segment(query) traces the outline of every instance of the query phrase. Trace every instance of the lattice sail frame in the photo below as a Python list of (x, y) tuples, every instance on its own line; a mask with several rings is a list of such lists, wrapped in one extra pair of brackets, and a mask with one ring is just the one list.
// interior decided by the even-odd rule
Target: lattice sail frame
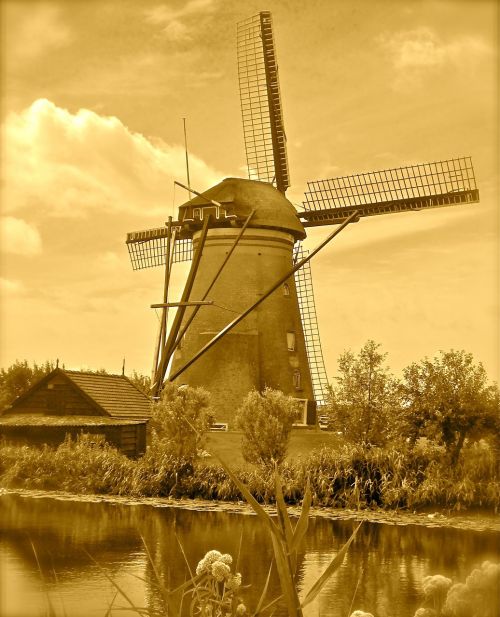
[[(166, 261), (168, 231), (166, 227), (163, 227), (128, 233), (126, 242), (133, 270), (138, 270), (153, 267), (165, 265)], [(177, 263), (191, 260), (193, 255), (193, 247), (191, 239), (188, 238), (184, 239), (176, 239), (174, 246), (173, 259), (173, 263)]]
[(290, 184), (281, 98), (279, 85), (278, 70), (272, 26), (272, 16), (267, 10), (237, 24), (237, 54), (239, 86), (244, 138), (249, 178), (274, 183), (283, 194)]
[(317, 181), (308, 182), (308, 189), (305, 193), (304, 212), (300, 212), (299, 216), (311, 224), (330, 224), (346, 217), (355, 209), (359, 211), (360, 216), (368, 216), (392, 212), (398, 212), (423, 209), (465, 203), (473, 203), (479, 201), (479, 192), (477, 188), (471, 157), (463, 157), (436, 162), (383, 170)]
[[(303, 330), (308, 361), (312, 382), (314, 397), (319, 407), (326, 403), (329, 384), (323, 356), (315, 303), (312, 279), (311, 265), (310, 260), (296, 272), (294, 276)], [(299, 240), (295, 245), (293, 252), (293, 262), (296, 263), (308, 254)]]

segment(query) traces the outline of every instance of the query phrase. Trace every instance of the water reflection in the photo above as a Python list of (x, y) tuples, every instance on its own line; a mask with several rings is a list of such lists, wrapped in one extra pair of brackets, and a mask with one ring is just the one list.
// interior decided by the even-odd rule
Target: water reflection
[[(266, 532), (254, 516), (225, 513), (192, 511), (173, 508), (64, 501), (47, 498), (35, 499), (3, 494), (0, 498), (1, 601), (0, 614), (5, 617), (29, 617), (43, 613), (45, 599), (31, 542), (35, 546), (55, 607), (72, 616), (104, 615), (114, 595), (114, 589), (89, 554), (129, 593), (138, 605), (159, 608), (161, 601), (144, 548), (142, 536), (164, 581), (171, 587), (181, 584), (188, 575), (178, 541), (183, 545), (189, 563), (193, 568), (207, 551), (213, 548), (236, 556), (241, 543), (240, 570), (245, 583), (252, 584), (245, 599), (249, 606), (254, 606), (265, 581), (272, 555)], [(341, 569), (306, 613), (310, 615), (349, 615), (354, 608), (369, 610), (379, 617), (412, 617), (420, 598), (420, 583), (425, 575), (438, 573), (463, 580), (472, 568), (486, 559), (500, 561), (498, 534), (491, 532), (466, 532), (454, 529), (364, 524), (361, 529)], [(352, 532), (355, 522), (312, 518), (300, 562), (300, 587), (306, 591)], [(279, 593), (277, 579), (274, 575), (269, 592), (271, 598)]]

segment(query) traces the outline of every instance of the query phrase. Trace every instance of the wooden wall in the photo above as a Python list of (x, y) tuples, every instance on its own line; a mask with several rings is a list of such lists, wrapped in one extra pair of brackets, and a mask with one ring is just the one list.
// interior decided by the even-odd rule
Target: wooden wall
[(0, 425), (0, 438), (4, 437), (8, 442), (21, 445), (31, 445), (40, 446), (45, 444), (56, 446), (63, 442), (67, 434), (76, 439), (79, 434), (103, 435), (107, 442), (114, 446), (121, 452), (131, 458), (136, 458), (144, 454), (146, 447), (146, 423), (142, 424), (111, 426), (88, 426), (84, 427), (70, 426), (50, 426), (46, 425), (26, 426)]
[(63, 378), (57, 376), (40, 387), (35, 389), (31, 394), (12, 409), (12, 413), (23, 413), (27, 414), (40, 413), (46, 415), (68, 415), (89, 416), (102, 415), (73, 385)]

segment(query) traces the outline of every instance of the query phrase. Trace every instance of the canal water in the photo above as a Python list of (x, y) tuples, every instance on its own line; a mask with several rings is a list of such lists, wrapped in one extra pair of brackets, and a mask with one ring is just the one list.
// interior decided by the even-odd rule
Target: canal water
[[(49, 596), (57, 615), (72, 617), (104, 616), (116, 593), (109, 576), (125, 591), (137, 606), (159, 611), (161, 600), (145, 545), (166, 584), (173, 588), (185, 581), (187, 571), (179, 542), (192, 569), (209, 549), (214, 549), (237, 556), (241, 544), (239, 567), (246, 589), (241, 593), (248, 608), (255, 608), (272, 560), (272, 551), (267, 533), (254, 515), (103, 502), (63, 501), (48, 497), (36, 498), (13, 494), (0, 495), (0, 617), (36, 617), (49, 614), (46, 601)], [(356, 608), (368, 611), (379, 617), (412, 617), (422, 598), (422, 580), (426, 575), (441, 574), (460, 582), (485, 560), (500, 562), (499, 533), (466, 531), (452, 528), (364, 523), (349, 551), (343, 565), (305, 612), (310, 617), (348, 617)], [(301, 596), (309, 589), (357, 525), (354, 521), (312, 517), (299, 561), (299, 585)], [(280, 594), (275, 571), (268, 592), (269, 600)], [(117, 598), (113, 606), (128, 606), (124, 598)], [(126, 610), (111, 613), (116, 616), (137, 614)], [(286, 614), (282, 607), (275, 615)]]

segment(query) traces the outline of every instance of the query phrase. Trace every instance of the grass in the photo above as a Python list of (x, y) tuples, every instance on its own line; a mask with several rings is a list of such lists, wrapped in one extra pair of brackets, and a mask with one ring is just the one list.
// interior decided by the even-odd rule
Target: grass
[[(282, 486), (285, 502), (298, 505), (303, 499), (309, 481), (314, 506), (357, 509), (380, 508), (388, 510), (407, 508), (412, 510), (434, 508), (457, 510), (480, 508), (484, 511), (498, 511), (500, 504), (500, 485), (495, 451), (485, 443), (464, 448), (457, 468), (451, 468), (442, 449), (428, 444), (406, 453), (397, 448), (371, 448), (335, 443), (335, 447), (324, 447), (305, 454), (303, 444), (309, 436), (299, 434), (295, 445), (300, 456), (291, 455), (281, 468)], [(128, 459), (106, 443), (82, 436), (75, 442), (68, 440), (56, 448), (0, 445), (0, 485), (6, 487), (64, 490), (84, 494), (94, 493), (139, 496), (168, 496), (229, 501), (242, 500), (243, 495), (225, 468), (213, 460), (208, 464), (175, 458), (159, 443), (150, 447), (145, 456), (136, 461)], [(240, 469), (230, 447), (223, 454), (215, 449), (214, 456), (230, 461), (239, 480), (243, 481), (257, 502), (276, 503), (276, 489), (268, 470), (247, 465)], [(222, 440), (226, 435), (216, 434), (213, 442)], [(329, 438), (317, 432), (314, 438)]]
[[(308, 455), (313, 451), (325, 447), (337, 450), (342, 443), (336, 433), (317, 430), (303, 429), (293, 429), (292, 431), (286, 459), (289, 463), (300, 457), (304, 457)], [(232, 462), (232, 466), (240, 468), (246, 466), (241, 451), (241, 443), (242, 433), (239, 431), (217, 432), (208, 433), (207, 444), (207, 449), (216, 456), (203, 459), (203, 463), (211, 465), (218, 465), (217, 455)]]

